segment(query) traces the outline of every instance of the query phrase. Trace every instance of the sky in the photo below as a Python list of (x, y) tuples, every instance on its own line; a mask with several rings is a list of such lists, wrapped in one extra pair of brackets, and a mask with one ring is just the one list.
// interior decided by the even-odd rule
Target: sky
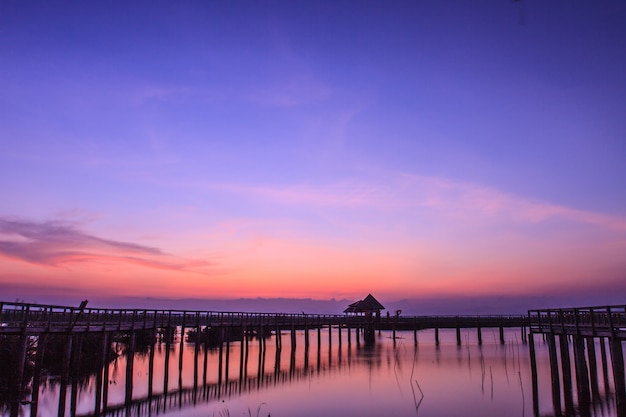
[(468, 300), (504, 298), (544, 299), (581, 305), (623, 303), (626, 288), (626, 3), (616, 0), (351, 1), (52, 2), (1, 1), (0, 7), (0, 299), (76, 304), (77, 300), (184, 299), (361, 299), (370, 292), (383, 301), (435, 299)]

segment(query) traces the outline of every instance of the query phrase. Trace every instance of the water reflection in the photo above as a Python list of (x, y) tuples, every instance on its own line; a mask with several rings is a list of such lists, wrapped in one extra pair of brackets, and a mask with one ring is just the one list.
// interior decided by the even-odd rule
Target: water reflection
[[(482, 329), (480, 345), (476, 330), (462, 330), (462, 345), (458, 347), (456, 331), (439, 330), (439, 345), (435, 344), (434, 331), (420, 331), (415, 345), (413, 332), (397, 332), (394, 339), (390, 331), (378, 334), (374, 346), (357, 343), (354, 335), (349, 339), (345, 330), (334, 330), (286, 332), (268, 337), (247, 337), (243, 340), (210, 347), (181, 340), (179, 334), (172, 340), (142, 347), (138, 340), (118, 340), (111, 343), (110, 363), (85, 376), (71, 375), (64, 385), (60, 376), (42, 375), (37, 389), (36, 404), (20, 404), (17, 413), (4, 408), (1, 415), (78, 416), (223, 416), (257, 415), (288, 416), (350, 415), (371, 416), (389, 415), (410, 416), (561, 415), (560, 406), (555, 409), (548, 346), (543, 340), (535, 340), (537, 364), (537, 383), (533, 385), (528, 344), (522, 342), (519, 329), (506, 329), (505, 344), (500, 344), (498, 330)], [(616, 416), (611, 379), (604, 361), (601, 366), (591, 372), (593, 394), (588, 416)], [(564, 415), (585, 415), (586, 411), (577, 408), (577, 393), (570, 388), (556, 394), (565, 406)], [(571, 349), (566, 344), (558, 357)]]

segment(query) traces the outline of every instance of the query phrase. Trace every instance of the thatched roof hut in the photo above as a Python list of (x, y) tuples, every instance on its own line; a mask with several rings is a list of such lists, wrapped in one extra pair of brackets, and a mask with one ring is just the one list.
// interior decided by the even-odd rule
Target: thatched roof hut
[(386, 309), (383, 305), (370, 294), (364, 299), (357, 301), (349, 305), (344, 311), (344, 313), (349, 314), (361, 314), (370, 315), (374, 313), (378, 316), (380, 315), (380, 311)]

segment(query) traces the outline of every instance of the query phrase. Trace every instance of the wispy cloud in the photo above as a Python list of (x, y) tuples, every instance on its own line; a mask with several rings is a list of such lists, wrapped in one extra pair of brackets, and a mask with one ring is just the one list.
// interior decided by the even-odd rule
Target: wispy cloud
[(81, 232), (74, 224), (58, 221), (36, 222), (14, 219), (0, 218), (0, 255), (30, 263), (55, 267), (68, 267), (74, 264), (89, 262), (110, 262), (136, 265), (149, 268), (174, 271), (203, 273), (204, 268), (212, 265), (206, 261), (197, 261), (182, 259), (164, 252), (157, 248), (131, 243), (107, 239)]
[(215, 191), (229, 192), (244, 195), (250, 198), (270, 201), (278, 204), (316, 206), (326, 208), (336, 207), (358, 209), (396, 210), (418, 208), (429, 209), (441, 215), (454, 217), (469, 216), (487, 221), (502, 221), (526, 224), (534, 224), (552, 220), (559, 220), (594, 225), (617, 231), (626, 231), (626, 217), (593, 212), (539, 200), (527, 198), (486, 186), (441, 178), (404, 174), (394, 174), (381, 179), (370, 181), (346, 181), (324, 185), (290, 185), (286, 186), (231, 184), (210, 184), (209, 188)]

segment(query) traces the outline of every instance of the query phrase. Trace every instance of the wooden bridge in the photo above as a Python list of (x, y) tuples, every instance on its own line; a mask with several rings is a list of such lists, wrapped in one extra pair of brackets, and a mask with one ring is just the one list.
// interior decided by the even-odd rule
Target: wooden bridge
[[(200, 353), (200, 345), (204, 343), (206, 373), (206, 346), (211, 343), (219, 349), (219, 377), (216, 387), (194, 387), (193, 392), (182, 388), (169, 392), (178, 396), (179, 406), (187, 401), (196, 401), (203, 396), (211, 397), (212, 389), (219, 391), (230, 384), (227, 365), (222, 371), (222, 355), (224, 350), (224, 363), (228, 363), (228, 350), (221, 345), (239, 341), (246, 353), (248, 341), (254, 335), (264, 335), (258, 338), (260, 344), (269, 336), (276, 336), (276, 349), (281, 349), (283, 333), (291, 334), (291, 349), (295, 350), (296, 330), (304, 331), (305, 353), (309, 347), (309, 331), (317, 332), (318, 350), (322, 331), (328, 334), (329, 345), (333, 334), (340, 348), (343, 334), (349, 346), (353, 340), (358, 344), (367, 329), (392, 331), (395, 341), (395, 331), (413, 331), (416, 346), (418, 330), (434, 329), (435, 343), (439, 345), (439, 329), (456, 329), (457, 344), (461, 344), (461, 329), (476, 329), (479, 345), (482, 341), (481, 328), (500, 328), (500, 342), (504, 343), (504, 328), (521, 328), (523, 343), (529, 335), (533, 387), (533, 405), (538, 406), (538, 391), (534, 336), (541, 335), (548, 342), (552, 380), (552, 397), (555, 416), (570, 415), (590, 416), (589, 405), (597, 390), (596, 349), (599, 345), (604, 376), (608, 362), (606, 348), (608, 343), (615, 393), (615, 401), (619, 417), (626, 417), (626, 400), (622, 341), (626, 338), (626, 306), (588, 307), (584, 308), (531, 310), (524, 316), (400, 316), (296, 314), (171, 310), (86, 308), (86, 303), (76, 307), (20, 303), (0, 302), (0, 337), (10, 336), (17, 342), (14, 383), (18, 389), (27, 378), (24, 371), (28, 366), (27, 347), (45, 345), (46, 338), (55, 337), (63, 343), (59, 358), (60, 366), (61, 396), (59, 402), (59, 417), (65, 414), (65, 393), (80, 360), (81, 344), (86, 337), (97, 340), (98, 350), (94, 415), (118, 415), (131, 404), (138, 414), (154, 412), (154, 407), (164, 407), (175, 398), (165, 389), (159, 398), (133, 399), (132, 383), (127, 384), (124, 405), (112, 406), (108, 403), (106, 386), (109, 356), (107, 346), (114, 340), (124, 340), (127, 358), (127, 380), (132, 381), (135, 341), (147, 333), (150, 353), (154, 355), (155, 335), (161, 334), (166, 345), (174, 343), (173, 335), (178, 334), (181, 347), (194, 337), (207, 336), (195, 343), (195, 363)], [(44, 357), (51, 354), (37, 347), (36, 356), (30, 359), (33, 385), (30, 416), (36, 417), (39, 377)], [(245, 389), (253, 382), (240, 374), (238, 389)], [(18, 416), (19, 400), (11, 405), (11, 415)], [(257, 372), (257, 384), (263, 385), (265, 371)], [(575, 371), (577, 395), (573, 395), (572, 367)], [(570, 363), (570, 345), (573, 351), (574, 365)], [(179, 355), (179, 369), (182, 368), (182, 354)], [(565, 413), (561, 408), (561, 397), (565, 403)], [(295, 374), (311, 372), (295, 369)]]
[[(510, 315), (488, 316), (391, 316), (376, 318), (372, 316), (351, 315), (261, 313), (203, 311), (175, 310), (123, 309), (107, 309), (19, 303), (0, 302), (0, 334), (12, 334), (35, 335), (47, 333), (120, 332), (172, 328), (240, 328), (251, 329), (264, 328), (276, 331), (296, 329), (332, 327), (342, 329), (362, 329), (373, 327), (378, 330), (412, 330), (416, 332), (425, 329), (457, 329), (457, 340), (460, 344), (460, 328), (476, 328), (481, 342), (480, 328), (500, 328), (502, 341), (503, 328), (528, 327), (528, 318), (524, 316)], [(436, 332), (436, 342), (438, 343), (438, 332)]]
[[(538, 396), (536, 383), (537, 374), (534, 347), (534, 334), (541, 334), (548, 343), (550, 357), (552, 398), (555, 416), (575, 414), (573, 390), (572, 365), (575, 371), (575, 380), (578, 403), (578, 414), (583, 417), (590, 416), (591, 396), (596, 397), (598, 392), (596, 346), (600, 349), (603, 374), (607, 374), (608, 363), (606, 347), (608, 341), (615, 392), (616, 405), (618, 417), (626, 417), (626, 386), (622, 343), (626, 338), (626, 305), (559, 309), (529, 310), (528, 315), (528, 323), (530, 323), (530, 349), (534, 386), (533, 397)], [(572, 348), (574, 358), (572, 364), (570, 359), (570, 344)], [(561, 407), (561, 397), (565, 403), (565, 414)]]

